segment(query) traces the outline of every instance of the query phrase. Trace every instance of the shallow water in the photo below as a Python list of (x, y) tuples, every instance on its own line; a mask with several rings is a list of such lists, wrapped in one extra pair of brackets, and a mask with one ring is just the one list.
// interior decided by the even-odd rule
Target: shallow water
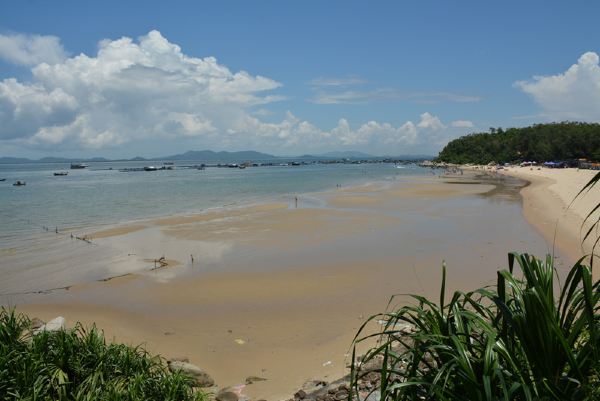
[[(60, 163), (0, 164), (0, 178), (7, 178), (0, 185), (0, 256), (3, 261), (0, 267), (0, 294), (42, 290), (66, 286), (89, 277), (100, 278), (116, 272), (112, 268), (129, 259), (119, 250), (107, 249), (80, 241), (72, 241), (71, 235), (82, 235), (103, 225), (112, 225), (155, 217), (205, 212), (212, 209), (233, 208), (251, 204), (276, 201), (292, 205), (296, 196), (302, 195), (302, 206), (320, 206), (320, 200), (307, 194), (334, 188), (339, 184), (343, 187), (374, 181), (392, 181), (400, 177), (431, 175), (431, 171), (414, 166), (398, 169), (392, 164), (348, 164), (250, 167), (245, 169), (229, 168), (209, 168), (202, 170), (179, 168), (150, 172), (119, 172), (119, 169), (142, 167), (150, 162), (104, 162), (91, 164), (87, 170), (70, 170), (69, 165)], [(16, 187), (11, 184), (17, 180), (26, 180), (27, 186)], [(65, 262), (77, 260), (80, 266), (75, 270)], [(68, 171), (68, 176), (53, 176), (55, 171)], [(178, 162), (179, 166), (200, 164), (200, 162)], [(161, 162), (152, 162), (159, 167)]]

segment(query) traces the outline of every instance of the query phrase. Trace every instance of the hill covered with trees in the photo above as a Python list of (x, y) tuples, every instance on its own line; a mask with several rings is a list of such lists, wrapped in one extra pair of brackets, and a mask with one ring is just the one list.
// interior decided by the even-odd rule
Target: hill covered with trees
[(491, 128), (489, 133), (474, 133), (456, 139), (448, 143), (438, 156), (438, 161), (463, 164), (467, 163), (484, 164), (495, 162), (535, 161), (539, 162), (585, 158), (593, 160), (600, 160), (600, 124), (594, 123), (568, 122), (540, 124), (522, 128), (498, 129)]

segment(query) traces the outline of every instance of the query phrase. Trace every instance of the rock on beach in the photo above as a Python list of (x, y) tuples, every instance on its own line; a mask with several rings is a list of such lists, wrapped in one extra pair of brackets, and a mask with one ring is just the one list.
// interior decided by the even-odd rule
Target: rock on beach
[(32, 325), (33, 331), (32, 329), (33, 334), (38, 334), (45, 331), (48, 332), (54, 332), (62, 330), (65, 330), (66, 326), (66, 321), (64, 317), (60, 316), (55, 318), (44, 324), (39, 325), (41, 321), (38, 319), (33, 321)]
[(171, 372), (181, 372), (193, 379), (195, 387), (211, 387), (215, 384), (213, 379), (204, 371), (198, 367), (190, 363), (176, 360), (168, 361), (168, 367)]

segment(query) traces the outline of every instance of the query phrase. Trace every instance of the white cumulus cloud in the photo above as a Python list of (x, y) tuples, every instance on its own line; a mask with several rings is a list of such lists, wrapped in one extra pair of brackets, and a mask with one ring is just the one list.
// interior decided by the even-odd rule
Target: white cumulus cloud
[[(31, 80), (24, 83), (10, 77), (0, 82), (0, 145), (5, 144), (5, 148), (56, 149), (73, 151), (114, 147), (126, 144), (180, 140), (197, 147), (274, 150), (289, 147), (288, 153), (298, 149), (322, 149), (342, 147), (368, 147), (392, 153), (420, 147), (442, 146), (452, 135), (455, 125), (447, 126), (436, 116), (426, 112), (416, 122), (406, 121), (397, 126), (385, 122), (369, 121), (353, 128), (346, 118), (340, 118), (335, 128), (325, 130), (288, 112), (280, 122), (266, 122), (261, 119), (272, 113), (264, 106), (284, 98), (273, 91), (283, 86), (275, 80), (243, 71), (234, 72), (212, 57), (198, 58), (186, 55), (178, 45), (170, 42), (157, 31), (152, 31), (136, 40), (126, 37), (114, 40), (101, 40), (96, 56), (81, 54), (69, 58), (57, 39), (46, 40), (47, 45), (19, 45), (23, 52), (9, 52), (14, 62), (31, 66)], [(26, 37), (18, 40), (39, 40)]]
[(456, 121), (452, 121), (450, 125), (453, 127), (458, 128), (473, 128), (474, 126), (473, 122), (468, 120), (454, 120)]
[(0, 34), (0, 58), (4, 59), (14, 64), (28, 66), (32, 66), (42, 63), (55, 64), (61, 62), (67, 58), (67, 53), (61, 44), (59, 38), (55, 36), (27, 35), (23, 34), (4, 35)]
[(515, 85), (533, 98), (542, 108), (545, 115), (555, 119), (579, 119), (596, 121), (600, 120), (600, 77), (599, 56), (594, 52), (587, 52), (580, 57), (577, 63), (568, 68), (564, 73), (547, 76), (534, 76), (532, 80), (515, 82)]

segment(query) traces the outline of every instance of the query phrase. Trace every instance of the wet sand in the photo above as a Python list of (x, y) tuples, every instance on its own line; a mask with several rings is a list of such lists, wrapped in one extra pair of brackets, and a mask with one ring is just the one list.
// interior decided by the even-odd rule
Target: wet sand
[[(448, 290), (467, 289), (493, 283), (497, 269), (505, 267), (507, 251), (526, 251), (540, 255), (552, 249), (544, 237), (523, 220), (518, 190), (523, 183), (499, 180), (482, 181), (475, 176), (444, 178), (415, 178), (300, 196), (297, 208), (283, 204), (269, 204), (192, 216), (176, 216), (88, 232), (98, 247), (118, 256), (111, 270), (114, 280), (79, 283), (68, 290), (11, 299), (9, 303), (19, 302), (19, 310), (46, 320), (62, 314), (70, 323), (78, 321), (103, 328), (109, 339), (143, 345), (165, 357), (184, 356), (211, 374), (220, 387), (242, 384), (247, 376), (259, 376), (268, 379), (245, 387), (243, 393), (254, 399), (285, 400), (308, 379), (334, 379), (344, 374), (352, 338), (365, 317), (383, 311), (391, 295), (411, 292), (437, 297), (443, 260), (448, 264)], [(157, 270), (148, 262), (163, 256), (174, 264)], [(313, 207), (317, 198), (322, 207)], [(82, 262), (75, 259), (70, 268)], [(397, 298), (396, 305), (407, 298)]]

